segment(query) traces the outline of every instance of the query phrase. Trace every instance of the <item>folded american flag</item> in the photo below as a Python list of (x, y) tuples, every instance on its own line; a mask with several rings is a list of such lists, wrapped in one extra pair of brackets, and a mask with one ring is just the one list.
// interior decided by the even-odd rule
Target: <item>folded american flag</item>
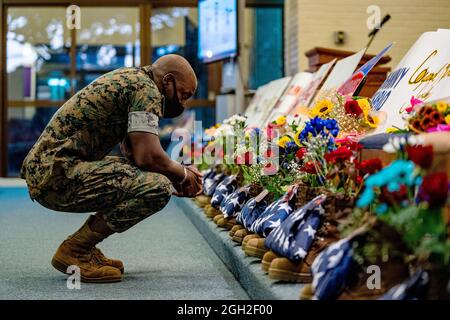
[(209, 173), (209, 175), (203, 178), (203, 183), (204, 193), (208, 196), (212, 196), (214, 193), (219, 183), (226, 177), (225, 174), (221, 173), (217, 173), (213, 171)]
[(235, 175), (231, 175), (226, 177), (218, 184), (216, 189), (211, 200), (211, 206), (217, 209), (219, 209), (222, 202), (225, 198), (236, 190), (237, 186), (237, 178)]
[(418, 270), (412, 277), (403, 283), (392, 288), (384, 295), (377, 300), (426, 300), (429, 283), (429, 278), (427, 272), (422, 270)]
[(295, 208), (297, 186), (292, 186), (287, 193), (278, 200), (267, 207), (263, 213), (257, 218), (251, 226), (249, 230), (253, 232), (267, 237), (272, 230), (277, 227), (281, 225), (281, 224)]
[(223, 200), (219, 210), (224, 214), (225, 218), (236, 216), (242, 209), (242, 208), (249, 199), (250, 195), (250, 186), (240, 188), (229, 195)]
[(249, 229), (253, 223), (262, 212), (267, 208), (268, 204), (264, 197), (261, 198), (257, 197), (249, 200), (244, 206), (241, 211), (237, 216), (237, 222), (242, 225), (247, 229)]
[(265, 245), (276, 253), (288, 258), (293, 261), (300, 261), (305, 258), (315, 238), (315, 235), (321, 223), (321, 216), (325, 213), (322, 205), (326, 198), (324, 194), (311, 201), (301, 208), (297, 210), (287, 217), (284, 222), (274, 229), (266, 238)]
[(333, 300), (339, 297), (346, 286), (349, 273), (352, 269), (355, 263), (352, 254), (352, 247), (353, 239), (345, 238), (331, 245), (317, 256), (311, 268), (313, 279), (312, 285), (314, 292), (314, 298), (320, 300)]

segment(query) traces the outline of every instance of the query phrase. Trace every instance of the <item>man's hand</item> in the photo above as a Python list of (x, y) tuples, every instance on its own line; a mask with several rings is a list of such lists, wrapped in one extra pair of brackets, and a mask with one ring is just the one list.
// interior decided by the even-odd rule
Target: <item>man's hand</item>
[(134, 163), (133, 152), (132, 154), (131, 145), (128, 135), (120, 144), (120, 149), (123, 156), (133, 163)]
[(202, 183), (202, 175), (195, 167), (189, 166), (191, 167), (185, 167), (186, 171), (186, 180), (181, 184), (175, 184), (174, 186), (178, 192), (174, 193), (175, 196), (192, 198), (198, 196), (203, 192)]
[(182, 197), (194, 197), (202, 193), (202, 184), (201, 180), (202, 174), (194, 167), (185, 167), (175, 161), (171, 160), (162, 148), (160, 144), (159, 137), (153, 134), (138, 132), (133, 132), (129, 134), (132, 156), (137, 167), (145, 170), (162, 174), (169, 178), (177, 192), (173, 194)]

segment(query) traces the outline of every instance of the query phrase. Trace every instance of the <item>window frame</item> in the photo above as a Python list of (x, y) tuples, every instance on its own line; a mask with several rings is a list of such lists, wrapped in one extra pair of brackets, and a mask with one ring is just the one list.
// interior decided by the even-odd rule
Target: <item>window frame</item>
[[(7, 18), (8, 9), (12, 7), (31, 7), (35, 6), (44, 7), (56, 6), (61, 7), (67, 7), (70, 5), (78, 5), (82, 7), (109, 7), (114, 6), (135, 7), (139, 7), (139, 16), (140, 28), (139, 33), (141, 48), (140, 53), (141, 65), (146, 65), (151, 64), (152, 49), (151, 28), (150, 20), (153, 8), (188, 7), (197, 7), (199, 1), (195, 0), (97, 0), (95, 1), (89, 0), (0, 0), (0, 17), (1, 21), (0, 26), (0, 82), (0, 177), (7, 177), (8, 149), (8, 107), (15, 107), (19, 108), (30, 107), (54, 107), (55, 104), (62, 105), (65, 101), (34, 100), (30, 101), (14, 100), (8, 100), (7, 93), (6, 48)], [(220, 93), (222, 69), (222, 62), (208, 65), (209, 84), (212, 91), (218, 94)], [(76, 54), (77, 36), (76, 29), (71, 29), (70, 67), (71, 93), (75, 94), (75, 87), (72, 82), (76, 76)], [(246, 0), (246, 7), (280, 7), (284, 9), (284, 0)], [(215, 100), (201, 99), (196, 99), (189, 102), (189, 107), (215, 107)]]

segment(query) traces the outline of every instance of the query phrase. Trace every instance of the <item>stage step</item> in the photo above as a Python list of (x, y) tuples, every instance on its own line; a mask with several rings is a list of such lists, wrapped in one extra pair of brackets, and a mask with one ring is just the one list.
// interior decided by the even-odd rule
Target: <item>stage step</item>
[(190, 220), (202, 235), (214, 251), (236, 278), (247, 293), (252, 299), (259, 300), (298, 300), (302, 284), (280, 283), (272, 280), (262, 271), (260, 260), (246, 256), (239, 245), (231, 240), (227, 230), (219, 228), (214, 222), (206, 218), (202, 210), (192, 200), (177, 198), (175, 202)]

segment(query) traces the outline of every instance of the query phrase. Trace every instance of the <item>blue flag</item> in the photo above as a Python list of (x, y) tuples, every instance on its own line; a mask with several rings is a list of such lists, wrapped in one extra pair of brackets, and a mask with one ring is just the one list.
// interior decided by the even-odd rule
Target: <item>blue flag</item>
[(355, 263), (352, 254), (352, 240), (345, 238), (331, 245), (317, 256), (312, 265), (311, 269), (313, 277), (313, 282), (314, 298), (320, 300), (333, 300), (338, 298), (346, 286), (349, 273), (352, 269)]
[(427, 272), (420, 270), (418, 270), (412, 277), (403, 283), (394, 287), (389, 290), (386, 294), (379, 298), (379, 300), (426, 300), (429, 282), (429, 277)]
[(226, 197), (223, 201), (220, 207), (220, 211), (223, 213), (225, 218), (233, 217), (237, 215), (242, 209), (245, 203), (249, 200), (250, 194), (250, 187), (248, 186), (239, 189)]
[(296, 193), (298, 188), (299, 187), (295, 186), (290, 188), (290, 190), (278, 200), (267, 207), (263, 213), (259, 216), (251, 226), (249, 230), (251, 231), (267, 237), (273, 229), (281, 225), (282, 222), (288, 217), (290, 213), (294, 211), (296, 199)]
[(231, 175), (224, 178), (217, 186), (211, 200), (211, 206), (217, 209), (219, 209), (221, 205), (223, 200), (229, 195), (235, 191), (237, 187), (237, 178), (235, 175)]
[(286, 257), (293, 261), (300, 261), (305, 258), (315, 239), (316, 232), (320, 226), (322, 215), (323, 217), (324, 211), (322, 205), (326, 198), (325, 194), (317, 197), (301, 208), (297, 210), (287, 217), (283, 223), (274, 229), (267, 237), (265, 243), (266, 246), (279, 255)]

